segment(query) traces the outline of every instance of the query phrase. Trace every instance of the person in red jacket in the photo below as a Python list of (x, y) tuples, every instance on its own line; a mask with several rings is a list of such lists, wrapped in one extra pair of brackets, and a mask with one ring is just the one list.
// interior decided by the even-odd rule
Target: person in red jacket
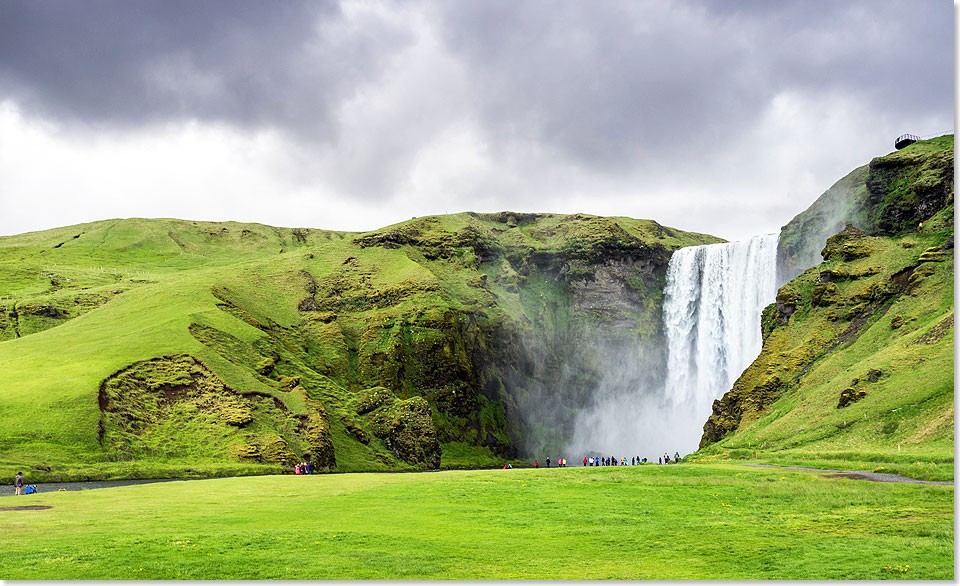
[(535, 459), (535, 468), (539, 468), (539, 464), (538, 460)]

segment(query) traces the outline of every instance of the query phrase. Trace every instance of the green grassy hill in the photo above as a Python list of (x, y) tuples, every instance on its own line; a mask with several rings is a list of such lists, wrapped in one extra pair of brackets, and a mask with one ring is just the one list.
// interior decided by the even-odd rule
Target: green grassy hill
[[(666, 228), (652, 221), (579, 215), (467, 214), (420, 218), (364, 234), (246, 224), (136, 219), (102, 221), (0, 239), (0, 477), (24, 468), (32, 480), (237, 474), (277, 471), (309, 454), (322, 469), (375, 470), (494, 464), (533, 446), (557, 445), (605, 364), (578, 343), (585, 331), (600, 332), (615, 343), (659, 345), (663, 280), (669, 256), (677, 248), (718, 239)], [(570, 379), (581, 394), (565, 397), (556, 411), (536, 418), (520, 407), (546, 401), (561, 383)]]
[(790, 273), (814, 244), (809, 236), (834, 219), (824, 210), (846, 210), (848, 226), (821, 245), (823, 262), (806, 270), (779, 289), (776, 302), (763, 315), (764, 343), (760, 356), (736, 382), (732, 390), (714, 404), (713, 413), (705, 427), (699, 456), (747, 457), (769, 462), (891, 470), (917, 478), (952, 479), (954, 443), (954, 360), (953, 135), (913, 144), (851, 173), (787, 226), (781, 237), (781, 258)]

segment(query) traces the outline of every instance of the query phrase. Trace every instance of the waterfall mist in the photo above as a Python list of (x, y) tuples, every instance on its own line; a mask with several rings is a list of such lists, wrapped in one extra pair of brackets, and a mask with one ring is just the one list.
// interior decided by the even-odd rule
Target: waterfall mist
[(776, 265), (778, 234), (755, 236), (747, 241), (682, 248), (672, 255), (668, 269), (662, 318), (662, 336), (658, 344), (641, 342), (633, 349), (642, 355), (629, 355), (626, 347), (610, 348), (604, 359), (609, 364), (588, 405), (576, 415), (573, 436), (567, 447), (570, 457), (582, 458), (586, 454), (656, 458), (661, 454), (690, 453), (698, 448), (703, 426), (711, 412), (712, 402), (731, 388), (735, 380), (760, 352), (762, 344), (760, 322), (762, 309), (775, 300), (777, 269)]

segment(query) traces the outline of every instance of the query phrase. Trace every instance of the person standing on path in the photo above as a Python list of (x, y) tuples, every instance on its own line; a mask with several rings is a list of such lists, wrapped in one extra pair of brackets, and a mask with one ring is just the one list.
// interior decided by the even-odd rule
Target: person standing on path
[(548, 456), (545, 461), (547, 469), (548, 468), (550, 467), (550, 459)]
[(18, 472), (15, 478), (14, 484), (15, 490), (15, 495), (22, 495), (24, 488), (24, 482), (22, 472)]

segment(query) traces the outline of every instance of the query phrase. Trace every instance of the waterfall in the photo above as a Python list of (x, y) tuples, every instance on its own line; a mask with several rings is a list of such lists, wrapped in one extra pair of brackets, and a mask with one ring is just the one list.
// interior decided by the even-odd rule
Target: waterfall
[(745, 368), (758, 356), (762, 345), (760, 319), (763, 308), (775, 300), (777, 233), (739, 242), (689, 247), (674, 251), (668, 266), (662, 322), (667, 347), (658, 344), (643, 348), (640, 356), (629, 356), (614, 348), (602, 348), (601, 354), (609, 356), (609, 371), (595, 392), (592, 404), (577, 414), (574, 435), (566, 449), (580, 459), (587, 454), (650, 457), (654, 463), (664, 453), (691, 453), (698, 448), (703, 426), (711, 412), (712, 402), (728, 391)]
[(745, 368), (758, 356), (762, 345), (760, 319), (763, 308), (776, 299), (776, 254), (779, 234), (769, 234), (754, 237), (746, 241), (689, 247), (676, 251), (671, 258), (668, 269), (663, 310), (663, 324), (668, 344), (666, 398), (678, 407), (686, 405), (705, 422), (711, 411), (712, 402), (728, 391)]

